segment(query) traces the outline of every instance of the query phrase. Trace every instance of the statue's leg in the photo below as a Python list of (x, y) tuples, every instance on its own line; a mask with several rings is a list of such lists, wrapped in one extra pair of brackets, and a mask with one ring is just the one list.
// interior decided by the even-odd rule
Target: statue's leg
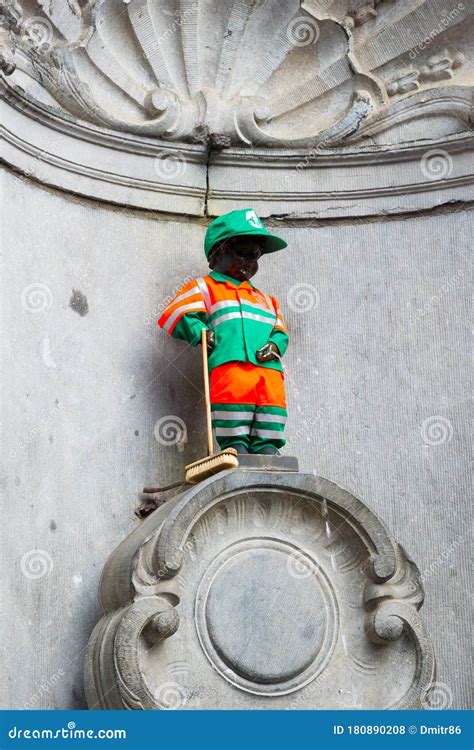
[(255, 406), (252, 387), (249, 381), (246, 363), (230, 362), (213, 369), (210, 375), (210, 390), (212, 423), (217, 442), (221, 450), (231, 447), (235, 448), (239, 453), (249, 453), (250, 433), (252, 428), (255, 412)]
[(274, 454), (285, 445), (284, 431), (287, 417), (284, 377), (283, 372), (269, 368), (261, 367), (258, 374), (257, 394), (255, 414), (251, 434), (249, 452), (261, 454)]

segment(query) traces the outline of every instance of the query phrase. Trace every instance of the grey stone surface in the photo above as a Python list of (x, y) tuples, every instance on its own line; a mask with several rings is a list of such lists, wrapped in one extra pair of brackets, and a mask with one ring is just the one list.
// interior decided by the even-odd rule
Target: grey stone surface
[(433, 649), (418, 611), (424, 599), (419, 572), (378, 519), (358, 499), (325, 479), (296, 472), (254, 471), (239, 468), (220, 473), (184, 493), (152, 514), (146, 522), (147, 537), (138, 529), (109, 558), (102, 574), (100, 596), (105, 614), (95, 628), (88, 645), (85, 662), (85, 685), (89, 707), (104, 709), (365, 709), (419, 709), (428, 707), (435, 673)]
[(283, 455), (279, 456), (257, 455), (242, 455), (244, 454), (238, 456), (239, 464), (242, 468), (250, 469), (286, 471), (298, 471), (298, 459), (294, 456), (287, 456)]
[[(138, 525), (133, 513), (141, 487), (181, 480), (185, 464), (200, 457), (205, 448), (199, 353), (157, 332), (155, 321), (164, 300), (187, 276), (206, 272), (201, 246), (205, 226), (110, 208), (56, 193), (7, 171), (2, 171), (4, 271), (2, 295), (5, 342), (2, 361), (4, 466), (1, 474), (3, 517), (1, 599), (6, 602), (1, 633), (2, 658), (8, 665), (8, 678), (1, 687), (0, 706), (8, 708), (85, 708), (82, 671), (85, 645), (100, 614), (97, 597), (100, 572), (111, 551)], [(465, 658), (470, 639), (469, 565), (470, 491), (468, 455), (470, 375), (466, 356), (470, 316), (470, 249), (473, 216), (468, 210), (387, 221), (341, 223), (293, 227), (279, 221), (277, 230), (290, 242), (288, 251), (265, 258), (254, 282), (280, 299), (292, 340), (286, 360), (289, 407), (286, 454), (299, 457), (300, 470), (324, 476), (361, 498), (381, 518), (419, 567), (426, 594), (423, 616), (438, 658), (437, 680), (446, 686), (447, 703), (458, 709), (470, 707), (470, 677)], [(74, 289), (86, 296), (89, 312), (83, 318), (68, 306)], [(157, 421), (178, 416), (176, 438), (160, 436)], [(146, 536), (146, 521), (138, 529)]]
[(259, 147), (244, 149), (231, 149), (210, 153), (207, 208), (210, 215), (216, 215), (253, 204), (261, 215), (289, 218), (313, 218), (354, 217), (406, 213), (435, 207), (457, 201), (463, 202), (474, 199), (474, 157), (472, 133), (461, 133), (435, 143), (422, 137), (410, 143), (382, 146), (372, 143), (359, 148), (351, 147), (328, 149), (317, 147), (296, 150), (276, 151)]

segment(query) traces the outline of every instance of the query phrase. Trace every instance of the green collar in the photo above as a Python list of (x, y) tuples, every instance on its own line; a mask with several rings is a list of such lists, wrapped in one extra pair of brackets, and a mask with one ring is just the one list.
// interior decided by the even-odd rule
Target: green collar
[(250, 281), (246, 282), (241, 282), (231, 277), (215, 271), (211, 271), (209, 274), (215, 281), (220, 282), (228, 282), (238, 287), (242, 284), (248, 283), (252, 287), (254, 286)]

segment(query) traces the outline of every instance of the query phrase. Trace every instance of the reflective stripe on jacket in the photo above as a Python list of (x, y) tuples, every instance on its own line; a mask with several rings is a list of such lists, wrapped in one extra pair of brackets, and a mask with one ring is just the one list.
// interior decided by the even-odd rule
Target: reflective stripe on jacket
[(207, 276), (192, 280), (184, 285), (166, 307), (158, 321), (158, 325), (174, 337), (182, 339), (195, 346), (200, 342), (202, 328), (215, 330), (216, 345), (209, 357), (209, 369), (231, 361), (239, 361), (250, 362), (259, 366), (279, 370), (283, 369), (279, 360), (274, 360), (264, 363), (256, 362), (256, 351), (269, 342), (275, 343), (282, 357), (288, 345), (288, 334), (276, 299), (259, 291), (249, 281), (241, 282), (216, 272), (212, 272)]

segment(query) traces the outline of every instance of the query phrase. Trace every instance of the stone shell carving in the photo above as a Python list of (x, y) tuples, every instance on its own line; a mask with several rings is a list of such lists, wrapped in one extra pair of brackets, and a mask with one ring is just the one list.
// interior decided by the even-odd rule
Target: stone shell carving
[[(469, 121), (472, 72), (463, 60), (473, 53), (467, 25), (472, 18), (472, 4), (460, 3), (447, 13), (444, 0), (373, 0), (369, 2), (313, 0), (301, 3), (297, 0), (198, 0), (91, 0), (81, 3), (76, 0), (3, 0), (0, 9), (0, 66), (11, 79), (9, 85), (23, 89), (34, 99), (65, 114), (109, 129), (174, 141), (208, 143), (219, 149), (238, 144), (279, 148), (323, 145), (327, 148), (353, 142), (420, 116), (445, 115), (457, 117), (465, 127)], [(462, 95), (452, 96), (451, 85), (463, 88)], [(435, 92), (425, 104), (423, 92)], [(444, 50), (456, 49), (450, 57)]]
[(325, 479), (299, 473), (237, 469), (217, 476), (178, 496), (159, 509), (120, 545), (104, 567), (100, 596), (104, 614), (91, 636), (86, 657), (86, 692), (89, 708), (138, 710), (179, 708), (263, 709), (422, 708), (434, 676), (434, 656), (419, 614), (424, 597), (417, 568), (376, 517), (360, 500)]

